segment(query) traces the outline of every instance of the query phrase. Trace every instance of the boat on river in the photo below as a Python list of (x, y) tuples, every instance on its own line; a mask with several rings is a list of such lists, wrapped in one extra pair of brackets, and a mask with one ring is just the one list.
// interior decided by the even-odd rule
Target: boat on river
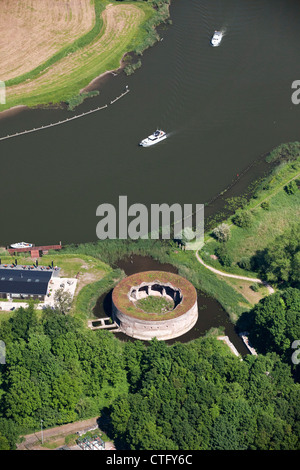
[(222, 40), (223, 36), (223, 35), (222, 31), (215, 31), (211, 39), (211, 44), (214, 48), (215, 47), (219, 46)]
[(29, 248), (33, 247), (33, 244), (24, 242), (17, 242), (19, 243), (15, 243), (10, 245), (12, 249), (13, 248), (17, 249), (24, 248)]
[(152, 134), (150, 135), (146, 138), (142, 140), (139, 144), (140, 146), (147, 147), (155, 144), (167, 138), (167, 133), (161, 130), (157, 130)]

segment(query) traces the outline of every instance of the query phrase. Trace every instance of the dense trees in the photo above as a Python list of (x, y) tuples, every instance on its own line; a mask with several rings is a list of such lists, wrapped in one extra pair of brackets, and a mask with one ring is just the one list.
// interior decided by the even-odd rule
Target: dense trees
[(288, 366), (283, 364), (276, 354), (256, 357), (249, 356), (242, 362), (237, 358), (227, 353), (226, 348), (213, 339), (205, 339), (186, 345), (178, 343), (171, 347), (153, 340), (148, 348), (141, 350), (141, 346), (136, 343), (128, 343), (125, 349), (125, 360), (129, 381), (133, 369), (138, 373), (134, 375), (134, 385), (130, 387), (130, 393), (112, 404), (110, 413), (111, 421), (111, 430), (115, 438), (130, 449), (185, 449), (189, 450), (206, 449), (294, 449), (299, 447), (297, 421), (300, 413), (299, 402), (299, 386), (294, 383)]
[[(201, 338), (188, 344), (176, 343), (171, 346), (154, 339), (147, 346), (140, 341), (119, 342), (110, 332), (88, 330), (76, 319), (50, 309), (37, 314), (32, 307), (19, 309), (10, 320), (1, 322), (0, 337), (6, 340), (6, 364), (0, 365), (0, 449), (14, 448), (19, 434), (39, 429), (41, 418), (45, 427), (94, 416), (102, 415), (103, 422), (109, 422), (107, 431), (120, 448), (157, 450), (240, 449), (299, 449), (300, 413), (299, 386), (291, 377), (291, 367), (279, 357), (287, 348), (287, 341), (299, 333), (298, 315), (300, 300), (298, 289), (290, 289), (283, 293), (268, 297), (257, 308), (253, 330), (258, 342), (261, 329), (266, 336), (265, 355), (247, 356), (242, 361), (233, 355), (225, 345), (213, 338)], [(278, 319), (277, 325), (274, 316), (275, 309)]]
[[(1, 324), (0, 336), (6, 340), (6, 364), (1, 366), (0, 377), (1, 390), (0, 397), (0, 416), (17, 424), (20, 430), (34, 430), (39, 428), (41, 418), (45, 427), (70, 422), (80, 418), (96, 416), (101, 408), (110, 404), (117, 394), (127, 391), (126, 375), (123, 366), (122, 345), (106, 332), (95, 332), (85, 329), (73, 318), (52, 310), (44, 312), (40, 320), (32, 306), (27, 309), (20, 308), (10, 320)], [(0, 437), (7, 437), (7, 433), (3, 434), (0, 421)]]
[(284, 291), (279, 291), (261, 300), (253, 309), (250, 316), (251, 320), (249, 325), (250, 335), (250, 340), (261, 353), (265, 353), (273, 351), (280, 355), (284, 359), (290, 362), (291, 356), (293, 352), (291, 348), (293, 341), (300, 339), (300, 290), (295, 288), (289, 288)]

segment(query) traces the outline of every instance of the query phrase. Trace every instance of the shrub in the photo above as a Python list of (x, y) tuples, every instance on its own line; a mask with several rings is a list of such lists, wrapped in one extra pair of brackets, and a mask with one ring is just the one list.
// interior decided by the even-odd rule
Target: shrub
[(128, 76), (133, 74), (135, 70), (136, 70), (140, 68), (142, 64), (141, 60), (138, 60), (137, 62), (133, 64), (129, 64), (125, 67), (124, 71), (126, 74)]
[(99, 93), (99, 91), (95, 90), (96, 91), (84, 92), (77, 95), (73, 96), (66, 101), (66, 103), (68, 106), (68, 110), (73, 110), (78, 106), (83, 103), (83, 101), (87, 98), (93, 97), (98, 95)]
[(222, 266), (230, 267), (232, 263), (232, 260), (229, 254), (225, 245), (222, 245), (217, 248), (216, 247), (215, 253), (218, 258), (218, 259)]
[(300, 143), (298, 142), (289, 142), (291, 143), (286, 143), (282, 144), (277, 147), (267, 155), (266, 160), (269, 164), (271, 162), (282, 161), (292, 161), (294, 160), (299, 156), (300, 152)]
[(221, 242), (226, 242), (230, 237), (230, 229), (229, 225), (223, 223), (217, 227), (213, 230), (213, 234), (216, 239)]
[(292, 180), (294, 181), (290, 181), (284, 188), (284, 189), (288, 195), (292, 195), (296, 193), (298, 189), (298, 187), (296, 181)]
[(265, 201), (261, 203), (261, 208), (265, 210), (269, 210), (270, 208), (270, 203), (269, 201)]
[(249, 211), (243, 211), (233, 216), (232, 220), (234, 224), (242, 228), (249, 228), (252, 224), (253, 220), (253, 216), (251, 212)]
[(250, 258), (244, 257), (242, 258), (241, 259), (238, 263), (237, 263), (240, 268), (250, 271), (252, 266), (251, 267), (251, 262)]

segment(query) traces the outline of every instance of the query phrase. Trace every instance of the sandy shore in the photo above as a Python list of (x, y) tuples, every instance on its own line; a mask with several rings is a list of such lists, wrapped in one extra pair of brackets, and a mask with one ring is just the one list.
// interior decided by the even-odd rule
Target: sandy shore
[(23, 105), (19, 105), (8, 109), (1, 112), (0, 113), (0, 119), (11, 117), (27, 109), (29, 109), (27, 106)]

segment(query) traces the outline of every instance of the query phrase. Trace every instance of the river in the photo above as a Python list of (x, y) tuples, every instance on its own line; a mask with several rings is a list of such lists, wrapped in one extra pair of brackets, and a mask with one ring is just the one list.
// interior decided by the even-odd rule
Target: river
[[(1, 164), (1, 245), (23, 240), (37, 244), (95, 241), (96, 237), (96, 208), (105, 201), (118, 207), (119, 195), (127, 195), (129, 204), (139, 202), (148, 206), (153, 203), (206, 203), (227, 187), (256, 159), (282, 142), (299, 140), (299, 108), (291, 102), (292, 82), (300, 78), (299, 46), (300, 42), (300, 3), (294, 0), (173, 0), (170, 11), (173, 24), (159, 30), (163, 40), (145, 52), (142, 58), (143, 66), (128, 78), (124, 73), (95, 83), (100, 90), (99, 96), (88, 100), (74, 112), (78, 113), (108, 104), (128, 86), (131, 92), (106, 109), (52, 128), (0, 142)], [(64, 109), (27, 110), (0, 120), (0, 136), (62, 120), (75, 114)], [(146, 149), (138, 146), (138, 142), (158, 127), (165, 129), (170, 137), (157, 146)], [(214, 29), (223, 29), (225, 35), (220, 47), (212, 48), (209, 44)], [(248, 184), (249, 178), (239, 185), (239, 192)]]

